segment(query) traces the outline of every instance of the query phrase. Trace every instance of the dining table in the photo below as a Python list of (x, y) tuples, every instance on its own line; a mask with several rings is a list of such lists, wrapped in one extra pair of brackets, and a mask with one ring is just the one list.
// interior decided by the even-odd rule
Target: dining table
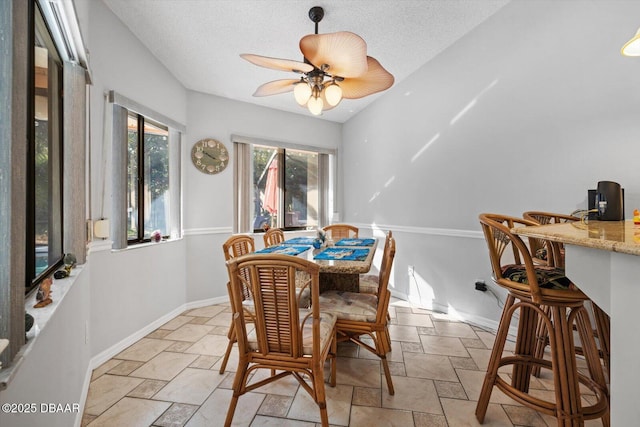
[(633, 220), (621, 221), (599, 221), (590, 220), (576, 222), (512, 228), (513, 233), (525, 237), (532, 237), (563, 243), (565, 250), (565, 273), (574, 283), (611, 317), (611, 343), (610, 406), (612, 426), (626, 426), (637, 425), (640, 418), (640, 406), (637, 402), (637, 388), (640, 383), (640, 364), (637, 359), (640, 354), (640, 340), (637, 334), (640, 301), (640, 224), (634, 224)]
[(256, 253), (278, 253), (301, 257), (318, 265), (320, 273), (320, 293), (330, 290), (336, 290), (352, 292), (358, 292), (359, 286), (359, 275), (369, 272), (372, 266), (378, 243), (378, 238), (355, 238), (341, 239), (335, 242), (327, 242), (317, 249), (313, 245), (315, 239), (310, 237), (295, 237), (279, 244), (256, 251)]

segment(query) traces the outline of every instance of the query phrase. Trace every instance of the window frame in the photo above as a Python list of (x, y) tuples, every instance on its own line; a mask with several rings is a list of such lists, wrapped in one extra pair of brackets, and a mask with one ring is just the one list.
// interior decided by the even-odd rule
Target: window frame
[(111, 122), (112, 157), (113, 167), (112, 180), (113, 194), (111, 210), (112, 214), (111, 228), (112, 248), (116, 250), (139, 246), (140, 244), (151, 242), (149, 238), (129, 242), (127, 230), (127, 173), (128, 155), (127, 151), (128, 143), (128, 121), (129, 113), (134, 113), (145, 117), (148, 123), (166, 128), (168, 132), (169, 192), (170, 199), (168, 233), (163, 239), (171, 240), (182, 238), (182, 214), (181, 153), (182, 138), (186, 131), (186, 126), (132, 100), (112, 90), (105, 96), (105, 109), (108, 122)]
[[(64, 210), (63, 206), (64, 194), (64, 161), (63, 157), (64, 149), (63, 124), (63, 81), (64, 63), (60, 52), (55, 42), (53, 33), (42, 9), (37, 1), (30, 2), (29, 23), (28, 88), (27, 92), (29, 120), (27, 130), (27, 166), (26, 181), (27, 185), (26, 200), (26, 246), (25, 269), (25, 295), (36, 289), (40, 283), (62, 265), (64, 254), (63, 246), (64, 234)], [(50, 64), (54, 62), (57, 68), (56, 111), (48, 111), (48, 118), (55, 117), (57, 121), (57, 152), (53, 157), (54, 162), (53, 167), (48, 160), (49, 169), (59, 172), (49, 176), (52, 180), (57, 178), (57, 182), (48, 182), (48, 194), (51, 193), (52, 185), (57, 186), (57, 196), (55, 201), (58, 205), (59, 218), (54, 218), (56, 225), (59, 229), (59, 241), (54, 242), (61, 250), (52, 261), (48, 253), (48, 267), (36, 275), (36, 198), (36, 115), (35, 100), (36, 94), (35, 55), (37, 23), (38, 19), (37, 14), (47, 32), (44, 36), (49, 38), (48, 50), (55, 50), (55, 57), (52, 62), (50, 53), (47, 58)]]
[[(145, 219), (147, 206), (145, 202), (146, 195), (145, 190), (147, 172), (146, 168), (151, 166), (146, 164), (145, 159), (145, 124), (148, 123), (167, 132), (167, 141), (169, 137), (169, 127), (134, 111), (128, 111), (128, 117), (137, 117), (137, 145), (136, 158), (137, 168), (136, 187), (137, 216), (137, 236), (131, 239), (127, 234), (127, 244), (132, 245), (151, 242), (151, 237), (145, 237)], [(167, 149), (167, 164), (170, 160), (170, 153)], [(163, 239), (169, 238), (169, 233), (161, 235)], [(171, 182), (168, 186), (171, 187)], [(167, 178), (169, 178), (169, 171)], [(169, 230), (170, 226), (166, 228)]]
[[(292, 150), (318, 154), (318, 174), (322, 176), (318, 177), (318, 226), (284, 227), (284, 216), (279, 216), (278, 227), (289, 231), (314, 229), (328, 225), (336, 206), (337, 156), (335, 149), (267, 140), (236, 135), (231, 135), (234, 147), (234, 222), (233, 229), (234, 233), (258, 233), (266, 231), (252, 228), (255, 215), (251, 207), (253, 200), (253, 160), (252, 155), (254, 146), (276, 149), (280, 164), (278, 181), (281, 192), (286, 193), (284, 178), (286, 150)], [(285, 199), (284, 193), (280, 199), (280, 209), (284, 209)]]

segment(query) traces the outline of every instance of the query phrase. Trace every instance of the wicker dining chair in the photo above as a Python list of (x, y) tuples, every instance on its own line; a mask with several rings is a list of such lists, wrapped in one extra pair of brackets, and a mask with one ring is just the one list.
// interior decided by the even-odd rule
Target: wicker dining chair
[(263, 236), (264, 246), (267, 247), (275, 245), (280, 244), (285, 241), (285, 236), (283, 230), (279, 228), (271, 228), (265, 232)]
[[(230, 237), (222, 246), (225, 258), (225, 261), (244, 255), (255, 252), (255, 243), (253, 237), (248, 235), (238, 234)], [(228, 337), (229, 341), (219, 370), (220, 374), (224, 374), (233, 345), (237, 341), (235, 331), (234, 322), (232, 321), (229, 328)], [(244, 305), (252, 306), (251, 296), (248, 288), (245, 286), (241, 288), (243, 297), (242, 301)], [(227, 282), (227, 288), (233, 311), (237, 310), (233, 308), (233, 300), (231, 297), (231, 283)]]
[[(335, 330), (336, 318), (333, 314), (320, 311), (319, 304), (313, 304), (310, 309), (300, 308), (295, 283), (297, 272), (303, 271), (309, 278), (305, 286), (310, 289), (313, 301), (319, 301), (319, 266), (311, 261), (296, 257), (277, 254), (250, 254), (227, 262), (231, 286), (234, 310), (233, 317), (238, 342), (239, 360), (233, 386), (233, 394), (226, 417), (225, 426), (230, 426), (240, 396), (255, 389), (289, 375), (293, 376), (311, 396), (320, 409), (320, 420), (323, 427), (328, 426), (324, 377), (325, 360), (330, 359), (329, 385), (335, 386), (336, 350)], [(271, 369), (271, 377), (248, 385), (252, 373), (259, 369)], [(253, 310), (248, 310), (242, 305), (243, 297), (241, 289), (249, 288), (254, 304)], [(254, 324), (254, 329), (248, 333), (246, 325), (249, 321)]]
[[(379, 275), (373, 274), (361, 274), (359, 277), (359, 281), (358, 285), (360, 294), (361, 293), (377, 294), (379, 285)], [(392, 232), (393, 231), (389, 230), (386, 235), (384, 248), (383, 255), (388, 250), (388, 246), (392, 237)], [(380, 270), (384, 268), (386, 260), (387, 259), (383, 256), (381, 261)]]
[(334, 224), (323, 227), (323, 229), (326, 233), (326, 237), (334, 241), (344, 238), (357, 238), (359, 230), (357, 227), (347, 224)]
[[(557, 418), (558, 426), (582, 426), (587, 419), (601, 418), (604, 425), (609, 426), (609, 396), (593, 333), (584, 303), (589, 298), (564, 276), (563, 270), (553, 267), (534, 264), (528, 248), (520, 237), (510, 232), (513, 227), (535, 225), (532, 221), (508, 216), (492, 214), (481, 214), (479, 218), (488, 248), (495, 282), (508, 291), (485, 377), (476, 407), (476, 416), (480, 424), (484, 422), (493, 387), (499, 388), (504, 394), (525, 406)], [(528, 392), (534, 366), (553, 371), (555, 401), (545, 400), (538, 394)], [(539, 318), (543, 319), (549, 332), (550, 360), (535, 357), (536, 325)], [(572, 326), (576, 324), (590, 376), (579, 373), (577, 367)], [(519, 315), (514, 355), (503, 354), (512, 318), (518, 309)], [(595, 395), (588, 406), (583, 406), (581, 385), (587, 386)], [(498, 369), (508, 365), (512, 366), (511, 383), (498, 374)]]
[[(376, 295), (356, 292), (331, 291), (323, 292), (320, 296), (320, 310), (335, 314), (337, 318), (336, 327), (338, 341), (352, 341), (367, 350), (377, 355), (381, 360), (387, 384), (389, 395), (395, 394), (386, 354), (391, 350), (391, 342), (388, 327), (389, 320), (388, 313), (390, 294), (387, 288), (390, 277), (391, 270), (396, 250), (395, 240), (389, 235), (389, 243), (385, 249), (383, 266), (380, 271), (378, 291)], [(374, 347), (362, 340), (362, 336), (369, 336), (373, 341)]]
[[(591, 307), (591, 311), (593, 318), (593, 327), (602, 360), (603, 360), (607, 373), (610, 374), (610, 317), (593, 301), (589, 300), (587, 305)], [(547, 263), (547, 265), (564, 268), (565, 264), (565, 252), (562, 244), (556, 243), (552, 248), (549, 241), (528, 237), (532, 258), (535, 248), (544, 248), (543, 250), (537, 249), (537, 253), (546, 255), (534, 258), (534, 262)], [(527, 211), (523, 213), (523, 218), (533, 221), (539, 225), (552, 224), (581, 221), (579, 217), (570, 215), (538, 211)], [(543, 322), (539, 322), (538, 341), (536, 355), (541, 357), (544, 353), (545, 349), (548, 344), (548, 336)], [(576, 352), (582, 355), (582, 347), (576, 347)], [(539, 369), (535, 369), (534, 374), (539, 375)], [(547, 254), (553, 252), (552, 256), (546, 256)]]

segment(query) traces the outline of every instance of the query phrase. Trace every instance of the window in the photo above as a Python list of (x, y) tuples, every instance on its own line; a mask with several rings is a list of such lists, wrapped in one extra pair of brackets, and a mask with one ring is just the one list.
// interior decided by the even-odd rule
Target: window
[(170, 210), (169, 177), (169, 134), (166, 126), (150, 121), (140, 114), (129, 113), (128, 117), (127, 176), (127, 240), (129, 244), (139, 242), (149, 241), (152, 233), (158, 231), (162, 237), (168, 237), (169, 233)]
[(111, 122), (113, 171), (111, 181), (113, 186), (112, 223), (111, 229), (114, 249), (122, 249), (133, 244), (149, 242), (156, 231), (164, 238), (174, 239), (181, 237), (180, 170), (180, 148), (182, 135), (186, 130), (185, 126), (111, 90), (106, 99), (107, 120)]
[(26, 293), (34, 288), (40, 281), (60, 264), (63, 256), (62, 240), (63, 236), (62, 223), (62, 148), (62, 63), (39, 7), (34, 10), (33, 53), (33, 72), (31, 104), (30, 108), (32, 120), (29, 127), (27, 190), (27, 212), (28, 224), (27, 228), (26, 285)]
[(236, 141), (236, 226), (238, 232), (260, 232), (271, 226), (291, 230), (317, 228), (327, 224), (327, 219), (332, 209), (332, 195), (331, 186), (334, 155), (333, 151), (301, 146), (291, 146), (284, 144), (265, 143), (258, 141), (247, 143)]

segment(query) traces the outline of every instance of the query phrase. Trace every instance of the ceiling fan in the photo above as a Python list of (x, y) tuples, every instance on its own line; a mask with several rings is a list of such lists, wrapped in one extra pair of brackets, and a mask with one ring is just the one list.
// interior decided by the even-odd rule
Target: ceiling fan
[(269, 57), (251, 54), (240, 54), (242, 58), (256, 65), (272, 69), (295, 72), (302, 75), (299, 79), (284, 79), (268, 82), (258, 87), (253, 96), (257, 97), (274, 95), (293, 91), (295, 98), (299, 105), (307, 107), (312, 114), (317, 115), (338, 105), (343, 98), (352, 99), (361, 98), (388, 89), (394, 83), (394, 77), (380, 65), (376, 59), (367, 55), (366, 42), (358, 35), (345, 31), (323, 34), (318, 34), (318, 24), (325, 14), (322, 7), (316, 6), (309, 9), (309, 17), (315, 24), (315, 33), (304, 36), (300, 41), (300, 49), (304, 57), (304, 62)]

